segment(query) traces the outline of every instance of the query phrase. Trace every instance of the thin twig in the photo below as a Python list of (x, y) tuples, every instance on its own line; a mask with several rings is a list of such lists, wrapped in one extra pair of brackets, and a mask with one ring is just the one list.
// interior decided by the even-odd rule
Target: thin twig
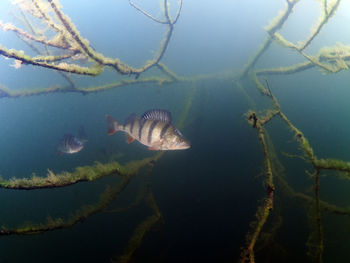
[(148, 13), (143, 10), (139, 7), (131, 0), (129, 0), (129, 4), (132, 6), (140, 12), (149, 18), (158, 23), (165, 24), (169, 23), (166, 21), (164, 21), (157, 19)]

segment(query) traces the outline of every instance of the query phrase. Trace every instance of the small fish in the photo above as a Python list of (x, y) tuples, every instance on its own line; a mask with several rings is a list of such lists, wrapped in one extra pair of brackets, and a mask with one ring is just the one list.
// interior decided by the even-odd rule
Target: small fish
[(59, 143), (57, 149), (60, 153), (64, 153), (71, 154), (76, 153), (82, 150), (84, 146), (83, 144), (78, 138), (71, 134), (65, 134)]
[(180, 131), (175, 128), (171, 122), (171, 113), (165, 110), (148, 110), (139, 118), (136, 114), (132, 114), (125, 120), (124, 124), (118, 124), (110, 115), (106, 115), (108, 126), (108, 134), (111, 135), (120, 130), (127, 134), (127, 142), (130, 143), (136, 140), (145, 145), (151, 150), (178, 150), (190, 148), (190, 142), (182, 135)]

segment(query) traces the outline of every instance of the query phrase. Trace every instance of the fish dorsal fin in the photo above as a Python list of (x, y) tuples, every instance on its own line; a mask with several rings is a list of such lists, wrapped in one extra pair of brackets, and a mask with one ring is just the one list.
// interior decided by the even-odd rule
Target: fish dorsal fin
[(129, 115), (124, 121), (124, 125), (125, 125), (134, 121), (137, 116), (135, 113), (133, 113)]
[(69, 133), (63, 135), (63, 140), (67, 140), (75, 137), (73, 136), (75, 135), (73, 135)]
[(146, 111), (142, 116), (142, 120), (146, 120), (148, 119), (161, 121), (167, 123), (171, 123), (172, 119), (171, 114), (169, 111), (157, 109), (153, 109), (153, 110)]

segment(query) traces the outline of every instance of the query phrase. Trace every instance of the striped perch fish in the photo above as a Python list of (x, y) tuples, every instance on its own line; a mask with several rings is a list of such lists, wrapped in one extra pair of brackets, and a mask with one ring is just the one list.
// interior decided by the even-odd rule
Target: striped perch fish
[(136, 139), (141, 143), (148, 146), (149, 150), (178, 150), (190, 148), (190, 142), (184, 138), (180, 131), (175, 128), (171, 122), (171, 113), (165, 110), (148, 110), (139, 118), (136, 114), (132, 114), (125, 120), (124, 124), (118, 124), (110, 115), (106, 115), (108, 126), (108, 134), (111, 135), (120, 130), (127, 134), (127, 142), (130, 143)]

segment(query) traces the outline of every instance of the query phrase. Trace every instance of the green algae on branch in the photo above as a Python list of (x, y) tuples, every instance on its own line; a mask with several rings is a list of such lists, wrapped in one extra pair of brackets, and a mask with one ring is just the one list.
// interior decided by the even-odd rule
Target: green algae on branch
[(99, 65), (96, 65), (90, 68), (81, 66), (74, 64), (70, 64), (62, 62), (58, 64), (51, 63), (47, 63), (44, 61), (51, 61), (53, 56), (46, 56), (48, 57), (42, 56), (33, 58), (29, 56), (24, 54), (23, 52), (12, 49), (6, 49), (0, 45), (0, 55), (10, 58), (12, 58), (20, 61), (24, 64), (29, 64), (42, 67), (66, 72), (79, 74), (83, 75), (87, 75), (96, 76), (102, 73), (104, 68)]
[(75, 90), (71, 90), (69, 91), (76, 92), (80, 92), (86, 94), (90, 93), (94, 93), (108, 90), (135, 84), (149, 84), (153, 83), (159, 85), (167, 84), (170, 83), (174, 82), (174, 81), (168, 78), (152, 77), (143, 77), (145, 78), (133, 79), (124, 79), (117, 82), (111, 83), (105, 85), (97, 86), (93, 86), (86, 88), (76, 88)]
[(160, 216), (156, 214), (155, 214), (148, 217), (138, 225), (130, 239), (124, 252), (123, 255), (111, 259), (111, 262), (116, 263), (128, 263), (136, 250), (140, 245), (145, 235), (152, 227), (155, 224), (160, 220)]
[[(58, 93), (80, 93), (84, 95), (92, 93), (96, 93), (130, 85), (139, 84), (148, 84), (153, 83), (158, 85), (162, 85), (167, 84), (174, 82), (174, 81), (168, 78), (152, 77), (144, 77), (146, 78), (134, 79), (124, 79), (117, 82), (111, 83), (105, 85), (86, 87), (88, 88), (78, 87), (73, 86), (75, 85), (65, 86), (61, 86), (57, 85), (53, 87), (22, 90), (18, 90), (14, 91), (11, 90), (6, 87), (0, 85), (0, 98), (14, 98), (29, 97), (34, 96), (51, 94)], [(186, 79), (182, 81), (187, 81)]]
[(99, 163), (98, 162), (92, 166), (87, 166), (77, 167), (74, 172), (63, 172), (55, 175), (51, 170), (48, 170), (48, 175), (45, 177), (41, 177), (34, 175), (30, 178), (12, 178), (8, 180), (0, 179), (0, 188), (3, 188), (19, 190), (30, 190), (44, 188), (48, 188), (63, 187), (85, 181), (93, 181), (112, 174), (118, 174), (124, 176), (131, 176), (137, 174), (140, 169), (153, 161), (157, 161), (162, 155), (158, 154), (153, 157), (146, 158), (141, 160), (129, 162), (124, 165), (122, 165), (117, 162), (113, 162), (105, 164)]
[[(167, 23), (168, 29), (163, 39), (157, 56), (153, 60), (149, 61), (142, 67), (138, 69), (130, 66), (122, 62), (117, 58), (114, 59), (106, 57), (102, 54), (95, 51), (89, 45), (89, 41), (83, 38), (80, 33), (76, 27), (72, 22), (68, 16), (61, 12), (60, 7), (52, 0), (48, 0), (49, 4), (59, 20), (62, 24), (70, 38), (74, 40), (79, 49), (90, 58), (95, 61), (102, 66), (108, 66), (113, 68), (119, 73), (124, 75), (128, 75), (133, 74), (137, 77), (142, 73), (154, 66), (157, 65), (162, 58), (167, 48), (171, 38), (174, 26), (176, 22), (178, 17), (173, 21), (171, 21), (168, 12), (168, 8), (165, 8), (165, 14), (167, 19)], [(163, 0), (166, 7), (167, 5), (167, 0)], [(182, 0), (180, 3), (180, 8), (182, 5)]]
[(244, 68), (241, 74), (240, 79), (244, 78), (247, 74), (250, 70), (251, 71), (259, 59), (262, 55), (269, 47), (272, 44), (273, 40), (272, 36), (277, 30), (281, 29), (288, 18), (292, 12), (295, 5), (299, 0), (289, 0), (288, 2), (287, 0), (287, 5), (284, 10), (280, 12), (280, 13), (276, 18), (271, 21), (269, 25), (265, 28), (269, 35), (265, 40), (257, 52)]
[(129, 262), (132, 256), (137, 249), (140, 246), (143, 239), (147, 232), (158, 222), (162, 220), (162, 215), (156, 203), (152, 192), (150, 186), (150, 174), (153, 168), (151, 165), (146, 173), (146, 196), (145, 196), (147, 203), (153, 211), (153, 215), (149, 216), (137, 226), (129, 240), (127, 245), (122, 255), (118, 257), (112, 257), (111, 262), (125, 263)]
[(173, 75), (174, 77), (167, 78), (165, 77), (143, 77), (136, 79), (123, 79), (119, 81), (103, 85), (84, 87), (76, 87), (73, 82), (68, 86), (62, 86), (56, 85), (52, 87), (44, 88), (29, 89), (15, 90), (11, 90), (5, 87), (0, 84), (0, 98), (18, 98), (59, 93), (79, 93), (84, 95), (106, 91), (117, 88), (131, 85), (140, 84), (155, 84), (160, 86), (176, 82), (192, 83), (200, 80), (212, 78), (217, 77), (214, 75), (200, 75), (196, 77), (189, 78), (185, 78), (175, 77), (177, 75)]
[[(51, 93), (68, 92), (80, 93), (84, 95), (90, 93), (100, 92), (105, 90), (137, 83), (157, 83), (160, 85), (176, 81), (188, 81), (179, 77), (163, 64), (160, 61), (166, 50), (172, 34), (173, 28), (179, 17), (182, 6), (182, 0), (179, 3), (179, 9), (174, 20), (170, 18), (168, 1), (164, 0), (164, 12), (166, 19), (164, 23), (169, 27), (162, 41), (158, 53), (155, 58), (149, 61), (142, 67), (138, 69), (132, 67), (120, 61), (119, 58), (108, 58), (97, 52), (89, 45), (89, 41), (81, 37), (79, 32), (68, 16), (62, 13), (60, 5), (58, 1), (52, 1), (44, 2), (37, 0), (32, 0), (33, 10), (28, 11), (27, 3), (15, 3), (23, 13), (28, 12), (34, 18), (38, 19), (56, 34), (48, 41), (45, 31), (35, 27), (30, 20), (25, 17), (21, 20), (31, 29), (32, 35), (26, 32), (9, 23), (5, 24), (0, 21), (0, 27), (7, 31), (12, 31), (38, 54), (42, 53), (32, 44), (37, 43), (43, 44), (47, 51), (46, 55), (41, 55), (34, 57), (25, 54), (21, 50), (7, 49), (0, 45), (0, 54), (6, 57), (15, 59), (18, 68), (24, 65), (32, 65), (46, 68), (57, 71), (63, 75), (63, 72), (93, 76), (100, 75), (106, 66), (114, 68), (117, 67), (121, 74), (135, 74), (136, 78), (130, 81), (125, 80), (100, 86), (85, 88), (78, 88), (68, 76), (62, 75), (69, 82), (69, 87), (63, 87), (57, 86), (50, 88), (30, 90), (31, 91), (12, 91), (0, 88), (0, 98), (11, 98), (32, 96)], [(68, 62), (57, 63), (62, 60), (72, 58), (75, 54), (80, 54), (95, 62), (94, 66), (86, 67)], [(154, 77), (148, 77), (141, 80), (137, 79), (141, 74), (155, 65), (163, 73), (168, 76), (164, 78)], [(51, 46), (67, 50), (66, 54), (56, 56), (52, 56), (47, 49)], [(141, 11), (138, 7), (137, 10)]]
[(112, 187), (108, 186), (104, 192), (100, 196), (99, 200), (95, 204), (89, 205), (85, 205), (80, 208), (71, 215), (68, 219), (58, 218), (53, 219), (48, 215), (46, 222), (37, 224), (31, 223), (27, 223), (24, 225), (17, 228), (12, 229), (2, 226), (0, 230), (0, 235), (32, 235), (42, 233), (48, 231), (52, 231), (58, 229), (70, 228), (75, 224), (83, 221), (89, 217), (103, 210), (123, 191), (130, 181), (130, 176), (123, 176), (121, 182)]
[(178, 76), (173, 72), (165, 65), (163, 63), (159, 62), (156, 66), (165, 74), (169, 76), (173, 81), (179, 81), (182, 79)]
[[(342, 0), (335, 0), (331, 2), (326, 0), (321, 1), (323, 10), (323, 15), (314, 29), (305, 42), (296, 44), (288, 41), (281, 35), (277, 32), (282, 26), (292, 11), (293, 7), (299, 0), (287, 0), (287, 7), (271, 24), (266, 30), (270, 36), (264, 40), (256, 54), (246, 66), (242, 72), (239, 80), (251, 73), (249, 77), (263, 95), (269, 96), (272, 100), (276, 109), (268, 109), (266, 114), (265, 119), (258, 117), (254, 111), (249, 111), (247, 115), (248, 121), (253, 127), (258, 129), (258, 137), (262, 144), (265, 157), (265, 167), (271, 154), (266, 146), (263, 125), (270, 121), (277, 114), (285, 121), (294, 134), (294, 137), (299, 144), (305, 155), (304, 161), (311, 163), (314, 169), (312, 176), (315, 180), (314, 186), (315, 194), (314, 198), (301, 193), (296, 193), (293, 191), (286, 191), (286, 188), (291, 188), (287, 185), (279, 192), (288, 192), (302, 199), (315, 207), (315, 212), (312, 216), (312, 220), (315, 220), (314, 228), (309, 237), (312, 252), (317, 262), (322, 262), (322, 256), (324, 248), (324, 240), (323, 229), (321, 219), (321, 210), (336, 214), (349, 215), (349, 208), (339, 208), (320, 200), (319, 195), (320, 180), (319, 176), (320, 170), (325, 169), (336, 171), (340, 171), (342, 177), (348, 179), (350, 172), (350, 162), (332, 159), (317, 159), (312, 148), (302, 132), (294, 126), (294, 125), (280, 109), (277, 99), (259, 82), (257, 75), (278, 74), (290, 74), (300, 72), (313, 67), (319, 67), (323, 72), (330, 73), (334, 73), (344, 70), (348, 70), (350, 66), (350, 56), (348, 51), (348, 47), (334, 48), (323, 48), (319, 53), (314, 56), (310, 56), (303, 52), (320, 32), (324, 26), (335, 13), (341, 1)], [(254, 66), (262, 55), (270, 46), (273, 40), (281, 45), (296, 51), (309, 61), (298, 64), (292, 66), (269, 69), (254, 70)], [(254, 246), (269, 213), (267, 202), (269, 198), (264, 200), (265, 203), (258, 207), (256, 215), (257, 220), (253, 222), (252, 231), (247, 236), (247, 247), (242, 251), (241, 258), (241, 262), (255, 263)], [(272, 178), (267, 169), (266, 173), (267, 178)], [(273, 196), (274, 188), (267, 193)], [(283, 177), (276, 173), (276, 177), (280, 179)], [(266, 178), (264, 182), (269, 182)]]
[[(281, 175), (276, 175), (277, 180), (277, 184), (280, 188), (281, 192), (282, 193), (291, 198), (294, 198), (302, 201), (305, 203), (310, 204), (314, 204), (315, 202), (315, 198), (304, 193), (295, 191), (286, 181)], [(320, 200), (320, 206), (321, 210), (329, 214), (347, 215), (350, 216), (350, 207), (339, 207), (335, 205), (322, 200)]]
[(350, 46), (343, 45), (339, 43), (332, 47), (324, 47), (320, 49), (319, 53), (312, 57), (308, 57), (309, 60), (301, 63), (289, 66), (263, 69), (259, 69), (255, 70), (255, 74), (259, 76), (264, 75), (283, 75), (292, 74), (305, 71), (314, 67), (318, 66), (326, 72), (335, 73), (340, 71), (349, 69), (348, 61), (350, 60)]
[(305, 61), (305, 62), (297, 64), (290, 66), (273, 68), (261, 69), (256, 70), (255, 73), (257, 75), (285, 75), (292, 74), (305, 71), (305, 70), (310, 69), (317, 66), (309, 61)]
[(350, 172), (350, 162), (348, 162), (336, 159), (332, 159), (328, 158), (329, 159), (316, 159), (315, 162), (315, 166), (319, 168), (319, 169), (332, 170), (347, 172)]
[(269, 96), (270, 95), (269, 90), (264, 87), (259, 80), (255, 72), (256, 71), (252, 71), (250, 72), (249, 73), (249, 77), (253, 83), (254, 83), (257, 88), (261, 93), (261, 94)]
[(152, 157), (145, 158), (141, 160), (133, 161), (131, 161), (125, 164), (126, 165), (121, 165), (119, 168), (119, 172), (121, 175), (125, 175), (130, 176), (135, 174), (138, 173), (141, 168), (149, 164), (152, 164), (160, 159), (164, 153), (165, 152), (160, 152), (158, 153)]
[(276, 31), (280, 30), (287, 19), (292, 12), (295, 5), (299, 0), (287, 0), (287, 6), (265, 29), (268, 32), (269, 36), (264, 42), (255, 55), (245, 67), (241, 74), (241, 78), (245, 77), (249, 71), (252, 71), (254, 66), (262, 55), (269, 47), (273, 41), (279, 43), (283, 46), (295, 50), (309, 61), (307, 62), (288, 67), (272, 69), (257, 70), (257, 74), (261, 75), (264, 74), (289, 74), (302, 71), (309, 68), (316, 66), (320, 67), (325, 73), (335, 73), (341, 70), (350, 68), (344, 59), (337, 59), (335, 62), (329, 61), (329, 64), (321, 63), (321, 54), (314, 56), (309, 56), (303, 52), (311, 43), (320, 32), (323, 27), (336, 12), (340, 4), (341, 0), (336, 0), (327, 5), (327, 1), (323, 0), (323, 15), (319, 20), (317, 25), (305, 42), (299, 43), (297, 45), (287, 40)]
[[(246, 115), (249, 123), (255, 128), (257, 129), (259, 139), (263, 149), (264, 157), (265, 174), (266, 174), (264, 182), (266, 186), (266, 195), (263, 200), (262, 204), (257, 208), (256, 215), (256, 221), (253, 221), (251, 224), (252, 231), (246, 235), (247, 246), (242, 250), (240, 262), (246, 262), (255, 263), (255, 257), (254, 248), (261, 232), (273, 208), (275, 186), (274, 185), (274, 174), (272, 170), (272, 167), (269, 150), (265, 138), (265, 131), (263, 125), (268, 121), (263, 122), (259, 119), (254, 111), (250, 110)], [(270, 97), (273, 98), (272, 94), (270, 92)], [(275, 113), (271, 118), (276, 115)]]
[(300, 45), (299, 50), (302, 51), (307, 47), (308, 47), (313, 40), (320, 32), (322, 28), (335, 13), (339, 5), (342, 0), (337, 0), (330, 3), (332, 4), (327, 6), (327, 0), (322, 0), (323, 4), (324, 2), (323, 16), (319, 19), (318, 24), (319, 25), (315, 26), (313, 31), (305, 42)]
[(63, 36), (63, 34), (60, 34), (50, 40), (46, 40), (45, 37), (41, 36), (39, 37), (35, 35), (31, 35), (15, 26), (10, 23), (8, 23), (4, 24), (0, 19), (0, 28), (1, 28), (5, 31), (11, 31), (15, 33), (23, 38), (27, 40), (31, 40), (35, 42), (40, 43), (46, 46), (49, 46), (64, 49), (69, 49), (69, 50), (77, 52), (79, 50), (78, 49), (71, 47), (68, 43), (64, 41)]
[(309, 161), (314, 164), (316, 159), (313, 150), (308, 141), (305, 137), (303, 133), (293, 125), (291, 121), (288, 119), (284, 113), (280, 111), (279, 114), (282, 119), (283, 120), (284, 120), (289, 127), (294, 133), (295, 134), (295, 138), (300, 142), (300, 145), (302, 149), (305, 153), (306, 154)]
[[(25, 41), (43, 44), (46, 48), (50, 46), (66, 50), (70, 53), (55, 57), (51, 56), (34, 57), (26, 56), (18, 50), (8, 50), (0, 45), (0, 55), (18, 60), (24, 64), (28, 64), (76, 74), (95, 76), (100, 75), (106, 66), (113, 68), (119, 73), (123, 75), (128, 75), (133, 74), (138, 78), (140, 74), (146, 71), (152, 67), (157, 66), (164, 55), (170, 41), (173, 32), (174, 26), (179, 17), (182, 5), (182, 0), (180, 0), (180, 6), (175, 19), (171, 20), (168, 9), (168, 1), (164, 0), (166, 22), (163, 23), (167, 25), (168, 29), (162, 41), (157, 55), (143, 66), (139, 68), (134, 68), (116, 58), (105, 57), (103, 54), (96, 51), (91, 47), (88, 40), (83, 38), (73, 22), (61, 11), (61, 7), (58, 1), (47, 0), (48, 4), (37, 0), (32, 0), (33, 8), (29, 10), (28, 6), (24, 3), (16, 3), (22, 12), (29, 12), (32, 17), (38, 19), (56, 34), (49, 41), (45, 31), (39, 34), (35, 34), (36, 29), (30, 24), (28, 19), (24, 18), (28, 25), (32, 30), (32, 35), (26, 32), (9, 23), (5, 24), (0, 20), (0, 27), (6, 31), (12, 31)], [(61, 64), (48, 63), (70, 57), (79, 51), (97, 63), (92, 67), (85, 67), (70, 63), (59, 63)], [(174, 79), (175, 74), (163, 66), (159, 66), (163, 71)], [(146, 13), (133, 5), (139, 12)], [(49, 10), (53, 10), (54, 14)]]
[[(53, 218), (48, 215), (46, 222), (37, 224), (33, 223), (28, 223), (17, 228), (12, 229), (2, 226), (0, 230), (0, 235), (32, 235), (54, 230), (59, 229), (70, 228), (75, 224), (83, 221), (93, 215), (106, 209), (109, 204), (118, 197), (119, 194), (126, 188), (135, 172), (136, 172), (145, 165), (157, 161), (162, 156), (161, 152), (152, 158), (148, 158), (138, 161), (131, 162), (122, 167), (126, 173), (122, 176), (122, 180), (114, 186), (107, 186), (104, 192), (100, 196), (98, 201), (93, 204), (83, 206), (77, 210), (66, 219), (62, 218)], [(143, 222), (139, 226), (134, 232), (132, 240), (139, 240), (141, 243), (142, 238), (152, 225), (160, 219), (161, 215), (152, 195), (150, 188), (148, 187), (147, 200), (151, 207), (154, 211), (154, 215), (148, 218)], [(149, 180), (149, 175), (153, 168), (153, 165), (150, 165), (146, 176)], [(134, 246), (133, 251), (136, 250), (139, 243), (131, 242)], [(107, 168), (103, 166), (102, 170), (107, 170)], [(100, 163), (95, 166), (101, 165)]]

